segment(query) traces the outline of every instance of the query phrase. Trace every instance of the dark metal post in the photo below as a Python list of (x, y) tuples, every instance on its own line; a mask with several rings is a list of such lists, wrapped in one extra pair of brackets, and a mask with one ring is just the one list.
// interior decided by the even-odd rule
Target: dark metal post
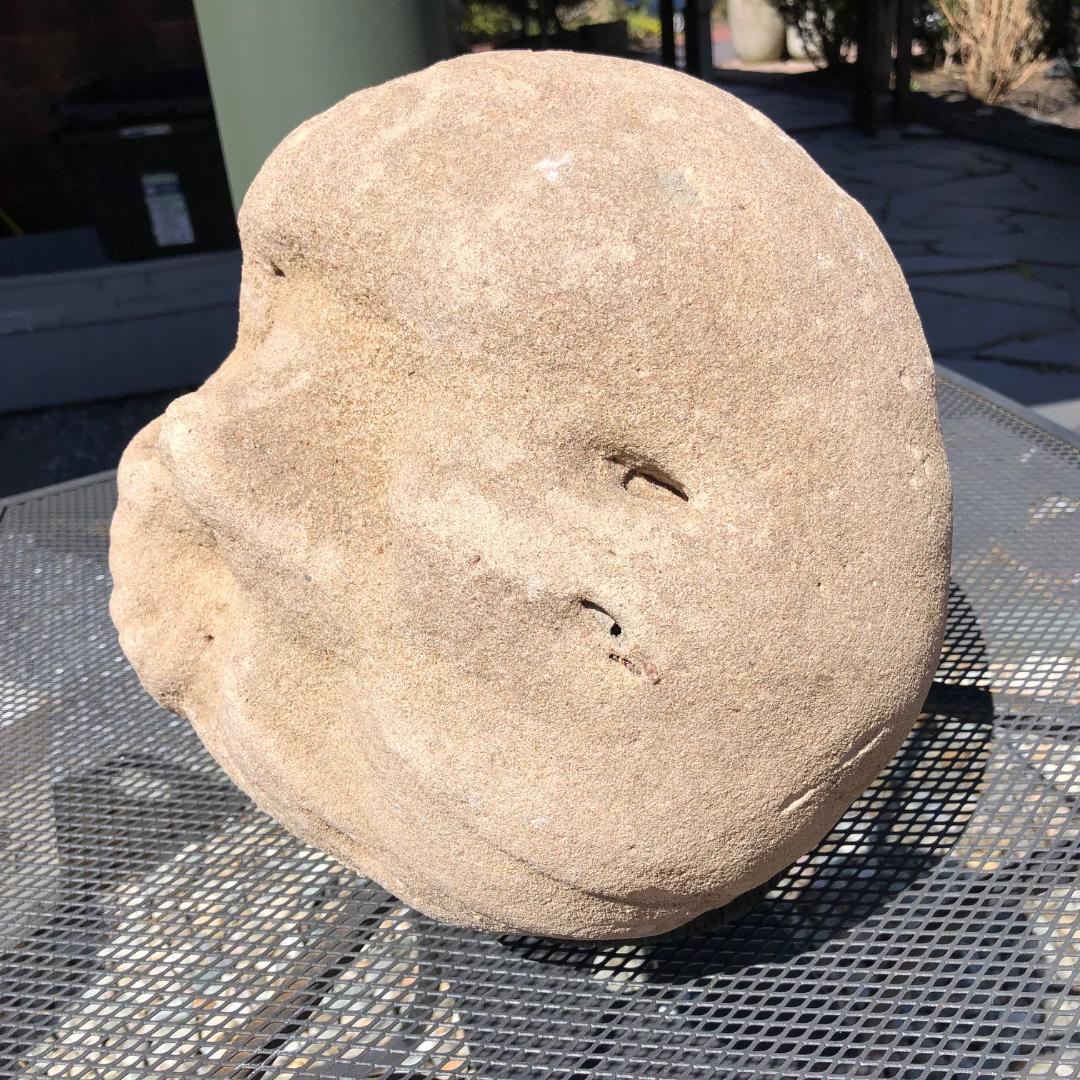
[(662, 63), (666, 66), (674, 68), (676, 66), (675, 53), (674, 10), (674, 0), (660, 0), (661, 42), (661, 53)]
[(895, 71), (895, 81), (893, 97), (893, 119), (898, 124), (909, 123), (911, 110), (911, 70), (913, 27), (914, 18), (913, 7), (913, 0), (897, 0), (897, 33)]
[(857, 38), (857, 56), (855, 76), (855, 94), (853, 104), (853, 114), (856, 121), (868, 134), (876, 134), (879, 127), (878, 104), (877, 98), (880, 75), (881, 0), (860, 0), (858, 15)]
[(701, 77), (709, 77), (712, 73), (711, 12), (713, 4), (711, 0), (685, 0), (684, 12), (685, 32), (686, 73)]

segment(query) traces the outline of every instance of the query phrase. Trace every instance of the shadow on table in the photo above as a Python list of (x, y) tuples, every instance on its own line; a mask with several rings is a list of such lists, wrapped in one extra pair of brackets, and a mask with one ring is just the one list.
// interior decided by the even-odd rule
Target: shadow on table
[(246, 798), (219, 774), (192, 772), (162, 758), (142, 753), (119, 753), (89, 771), (62, 776), (52, 787), (55, 822), (42, 821), (42, 838), (55, 829), (58, 872), (54, 883), (47, 872), (48, 850), (20, 852), (38, 865), (42, 911), (28, 920), (28, 935), (16, 946), (0, 956), (0, 1071), (7, 1055), (13, 1058), (48, 1032), (72, 1000), (77, 998), (103, 969), (102, 950), (108, 944), (111, 927), (104, 908), (114, 889), (133, 881), (247, 806)]
[(1009, 1022), (985, 1014), (988, 1000), (998, 1006), (1002, 986), (1021, 986), (1041, 964), (1040, 946), (1019, 899), (1000, 899), (1004, 886), (969, 840), (958, 844), (981, 804), (993, 733), (994, 707), (987, 683), (986, 655), (973, 611), (963, 592), (953, 586), (940, 671), (913, 731), (893, 761), (815, 850), (764, 887), (665, 936), (634, 942), (574, 943), (503, 936), (487, 956), (503, 970), (500, 982), (483, 979), (481, 971), (443, 969), (453, 985), (476, 1076), (494, 1075), (514, 1046), (536, 1053), (553, 1038), (572, 1079), (616, 1060), (631, 1071), (659, 1053), (671, 1066), (704, 1052), (718, 1068), (754, 1062), (761, 1067), (784, 1069), (795, 1054), (811, 1053), (817, 1067), (831, 1061), (831, 1075), (859, 1074), (869, 1061), (911, 1067), (947, 1046), (973, 1049), (971, 1062), (1029, 1060), (1046, 1036), (1042, 998), (1014, 993), (1002, 1009)]
[[(934, 683), (921, 715), (907, 741), (874, 786), (847, 811), (819, 847), (764, 886), (665, 935), (636, 942), (639, 972), (653, 981), (680, 983), (717, 972), (732, 974), (752, 965), (783, 964), (851, 931), (917, 881), (947, 854), (973, 814), (989, 749), (993, 711), (991, 695), (983, 689)], [(506, 950), (529, 961), (560, 962), (584, 968), (596, 967), (595, 953), (609, 953), (618, 943), (578, 944), (508, 936), (499, 939)]]

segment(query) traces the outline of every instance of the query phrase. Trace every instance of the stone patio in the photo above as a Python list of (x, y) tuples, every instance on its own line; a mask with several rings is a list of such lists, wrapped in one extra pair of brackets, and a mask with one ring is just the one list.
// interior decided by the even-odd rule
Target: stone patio
[(887, 237), (908, 279), (934, 356), (940, 363), (1012, 397), (1062, 425), (1080, 432), (1080, 169), (1064, 163), (955, 138), (921, 125), (868, 138), (852, 126), (844, 103), (726, 82), (723, 87), (767, 114), (797, 140), (837, 182), (866, 207)]

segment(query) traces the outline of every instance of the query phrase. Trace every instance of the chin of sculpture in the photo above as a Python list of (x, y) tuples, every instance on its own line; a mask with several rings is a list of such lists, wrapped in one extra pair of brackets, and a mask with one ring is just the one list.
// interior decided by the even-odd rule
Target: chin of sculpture
[(462, 58), (354, 95), (291, 133), (263, 166), (240, 211), (244, 264), (238, 344), (217, 373), (134, 438), (119, 469), (120, 502), (112, 528), (113, 613), (123, 648), (151, 695), (189, 721), (236, 784), (290, 829), (431, 916), (488, 930), (595, 939), (657, 934), (735, 898), (813, 847), (900, 746), (924, 697), (941, 647), (949, 558), (951, 493), (935, 407), (931, 358), (901, 271), (868, 215), (767, 119), (719, 89), (662, 68), (597, 56), (501, 52)]

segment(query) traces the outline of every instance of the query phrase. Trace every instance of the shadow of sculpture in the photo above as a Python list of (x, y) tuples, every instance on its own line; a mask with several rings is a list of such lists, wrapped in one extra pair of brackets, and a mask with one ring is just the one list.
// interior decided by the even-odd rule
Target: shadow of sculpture
[(104, 966), (100, 950), (109, 943), (112, 928), (105, 907), (110, 892), (169, 859), (176, 851), (218, 827), (223, 820), (248, 808), (246, 797), (217, 772), (190, 771), (157, 756), (141, 753), (121, 753), (84, 772), (60, 776), (53, 786), (53, 822), (42, 822), (42, 830), (54, 831), (51, 852), (15, 852), (15, 857), (33, 860), (56, 859), (55, 895), (45, 899), (26, 937), (0, 958), (0, 1062), (39, 1040)]

